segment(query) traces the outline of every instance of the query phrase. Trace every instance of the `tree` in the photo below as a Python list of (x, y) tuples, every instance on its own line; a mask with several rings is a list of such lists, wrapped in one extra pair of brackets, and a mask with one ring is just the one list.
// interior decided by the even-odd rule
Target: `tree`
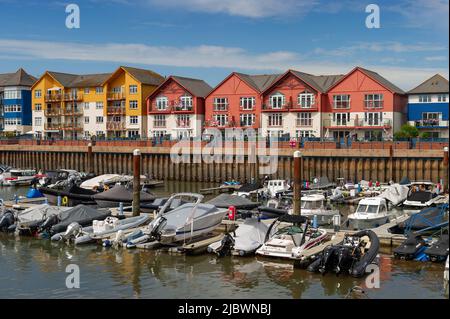
[(419, 136), (419, 132), (417, 128), (416, 127), (409, 124), (404, 124), (399, 131), (397, 131), (394, 135), (395, 139), (413, 138), (417, 138)]

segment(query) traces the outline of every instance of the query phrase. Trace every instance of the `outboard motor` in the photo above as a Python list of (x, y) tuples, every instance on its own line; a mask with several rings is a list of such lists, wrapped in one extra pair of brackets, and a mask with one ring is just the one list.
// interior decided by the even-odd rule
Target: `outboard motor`
[(230, 256), (232, 251), (234, 247), (235, 241), (231, 235), (227, 233), (224, 237), (221, 242), (221, 244), (215, 251), (218, 257)]
[(59, 222), (59, 219), (57, 215), (51, 215), (43, 222), (39, 229), (39, 232), (47, 231), (51, 229), (51, 227)]
[(160, 236), (163, 229), (166, 225), (167, 223), (167, 219), (161, 216), (162, 217), (160, 217), (156, 219), (152, 229), (151, 228), (150, 235), (158, 240), (160, 239)]
[(0, 217), (0, 231), (6, 231), (10, 226), (14, 224), (15, 220), (14, 214), (12, 211), (8, 210)]
[(66, 230), (62, 237), (63, 239), (68, 240), (72, 238), (75, 238), (80, 232), (81, 234), (82, 229), (81, 225), (76, 222), (70, 223)]

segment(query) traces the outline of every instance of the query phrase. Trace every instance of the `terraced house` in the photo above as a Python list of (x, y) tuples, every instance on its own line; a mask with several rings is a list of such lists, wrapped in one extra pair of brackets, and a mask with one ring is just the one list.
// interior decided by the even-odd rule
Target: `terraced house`
[(33, 131), (38, 137), (72, 139), (90, 138), (94, 135), (98, 138), (107, 137), (128, 137), (145, 136), (146, 132), (145, 107), (145, 96), (149, 94), (163, 81), (163, 77), (151, 71), (127, 67), (120, 67), (113, 73), (77, 75), (48, 71), (32, 86)]
[(196, 137), (201, 136), (204, 121), (205, 107), (205, 98), (212, 89), (212, 87), (202, 80), (177, 76), (169, 76), (147, 99), (149, 137), (169, 137), (173, 139)]
[(430, 138), (449, 138), (449, 81), (440, 75), (436, 74), (408, 92), (408, 122), (419, 129), (420, 133)]
[(20, 69), (13, 73), (0, 74), (0, 134), (8, 136), (13, 135), (19, 135), (27, 133), (32, 130), (31, 107), (31, 87), (36, 80), (37, 79), (30, 75), (22, 69)]

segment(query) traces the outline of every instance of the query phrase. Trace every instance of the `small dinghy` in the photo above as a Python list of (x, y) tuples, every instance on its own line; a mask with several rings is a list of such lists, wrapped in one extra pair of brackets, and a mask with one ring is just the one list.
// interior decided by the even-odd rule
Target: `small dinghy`
[(270, 225), (265, 242), (256, 252), (256, 254), (266, 256), (273, 257), (294, 259), (301, 255), (305, 251), (321, 243), (327, 236), (326, 230), (309, 227), (309, 220), (305, 216), (291, 215), (283, 215), (276, 220)]
[[(110, 216), (103, 220), (95, 220), (92, 222), (92, 226), (86, 227), (78, 227), (72, 223), (72, 227), (70, 227), (63, 233), (56, 234), (50, 238), (54, 241), (64, 240), (73, 241), (75, 245), (85, 244), (93, 242), (98, 238), (109, 235), (112, 235), (121, 231), (127, 230), (141, 226), (142, 226), (149, 222), (151, 218), (149, 214), (143, 214), (139, 216), (122, 219)], [(76, 231), (72, 231), (73, 228)]]
[(243, 223), (239, 224), (239, 225), (235, 232), (227, 234), (225, 236), (222, 240), (214, 243), (208, 246), (208, 252), (217, 254), (219, 256), (235, 255), (244, 256), (252, 254), (262, 245), (263, 245), (270, 227), (260, 221), (260, 219), (256, 217), (252, 217), (250, 218), (246, 218)]
[(372, 230), (363, 230), (351, 235), (346, 235), (342, 243), (325, 247), (325, 248), (316, 260), (308, 266), (307, 270), (311, 272), (319, 272), (323, 274), (329, 272), (333, 272), (337, 274), (342, 274), (347, 273), (354, 277), (362, 277), (366, 272), (367, 266), (373, 263), (378, 255), (380, 243), (377, 235)]
[(445, 261), (448, 257), (449, 253), (449, 236), (448, 234), (444, 234), (440, 236), (440, 238), (427, 249), (426, 248), (425, 253), (432, 262), (441, 262)]
[(83, 205), (79, 205), (77, 206), (62, 212), (57, 216), (52, 216), (47, 219), (41, 227), (44, 232), (46, 231), (53, 235), (58, 233), (65, 232), (69, 225), (73, 223), (78, 223), (81, 227), (90, 226), (94, 220), (103, 220), (112, 214), (108, 211), (102, 211)]
[(92, 190), (82, 188), (76, 185), (72, 184), (73, 185), (68, 185), (62, 188), (52, 187), (40, 187), (39, 189), (42, 194), (44, 194), (50, 204), (56, 205), (58, 201), (59, 196), (63, 202), (64, 201), (67, 206), (73, 207), (81, 204), (86, 205), (95, 205), (96, 203), (93, 196), (99, 193)]
[(27, 209), (23, 211), (17, 212), (16, 217), (16, 221), (15, 230), (17, 234), (22, 235), (35, 235), (39, 230), (46, 220), (55, 216), (59, 216), (62, 212), (71, 209), (67, 207), (51, 206), (47, 204), (44, 204), (33, 207)]
[(219, 208), (229, 208), (230, 206), (234, 206), (237, 210), (243, 209), (241, 210), (250, 210), (255, 208), (259, 206), (260, 204), (256, 202), (254, 202), (246, 198), (240, 196), (228, 194), (221, 194), (219, 195), (213, 199), (208, 201), (207, 203), (215, 206)]
[(394, 251), (394, 257), (399, 259), (406, 260), (411, 260), (416, 258), (420, 254), (425, 251), (426, 247), (426, 242), (421, 236), (414, 233), (411, 233), (407, 239), (398, 247)]
[[(106, 191), (97, 194), (93, 196), (94, 201), (95, 200), (99, 207), (104, 208), (118, 207), (121, 202), (124, 206), (131, 205), (133, 200), (133, 194), (131, 190), (122, 185), (115, 185), (114, 187)], [(156, 197), (153, 194), (140, 191), (140, 203), (149, 203), (154, 201)]]

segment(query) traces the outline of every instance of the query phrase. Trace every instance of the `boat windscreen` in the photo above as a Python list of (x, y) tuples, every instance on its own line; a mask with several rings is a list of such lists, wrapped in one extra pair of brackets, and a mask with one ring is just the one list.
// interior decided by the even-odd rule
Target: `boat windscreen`
[(377, 213), (378, 209), (378, 205), (370, 205), (360, 204), (357, 209), (357, 212), (360, 213)]

